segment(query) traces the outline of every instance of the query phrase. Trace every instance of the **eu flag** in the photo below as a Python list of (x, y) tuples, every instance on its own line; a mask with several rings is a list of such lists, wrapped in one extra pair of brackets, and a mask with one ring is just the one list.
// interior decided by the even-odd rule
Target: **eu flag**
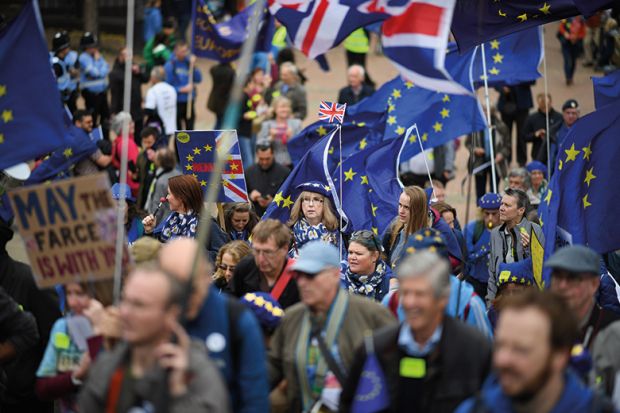
[(25, 5), (17, 17), (0, 32), (0, 107), (0, 169), (4, 169), (24, 161), (28, 161), (50, 152), (66, 143), (61, 100), (50, 65), (49, 58), (37, 2), (30, 0)]
[(573, 0), (505, 0), (501, 1), (479, 0), (458, 0), (454, 11), (451, 29), (461, 53), (480, 44), (519, 31), (542, 25), (546, 23), (581, 14)]
[(597, 109), (609, 104), (618, 101), (620, 98), (620, 70), (615, 70), (615, 71), (603, 77), (592, 77), (594, 92), (595, 106)]
[(65, 134), (65, 143), (54, 151), (35, 168), (26, 182), (26, 185), (38, 184), (46, 181), (67, 178), (72, 176), (72, 170), (76, 163), (96, 152), (97, 146), (91, 137), (83, 130), (75, 126), (70, 126)]
[(195, 0), (192, 18), (193, 26), (192, 51), (196, 56), (219, 61), (224, 63), (234, 61), (239, 57), (243, 43), (247, 37), (250, 18), (260, 17), (263, 20), (259, 29), (256, 50), (265, 51), (269, 50), (275, 29), (273, 17), (263, 11), (263, 16), (258, 16), (259, 12), (253, 4), (244, 9), (227, 21), (221, 23), (217, 23), (203, 0)]
[[(614, 185), (620, 172), (620, 142), (617, 137), (617, 132), (620, 125), (620, 104), (605, 106), (581, 118), (568, 133), (560, 150), (555, 173), (552, 177), (549, 188), (539, 209), (545, 240), (544, 257), (549, 257), (557, 247), (570, 243), (587, 245), (602, 254), (614, 250), (620, 249), (620, 220), (616, 219), (615, 212), (620, 202), (620, 193)], [(546, 276), (548, 286), (548, 272)]]
[(390, 404), (389, 395), (387, 389), (387, 380), (375, 353), (373, 352), (367, 355), (359, 381), (357, 386), (356, 391), (351, 408), (351, 413), (371, 413), (383, 411), (388, 408)]
[[(487, 72), (487, 83), (492, 87), (517, 84), (534, 81), (541, 76), (538, 69), (543, 57), (542, 38), (542, 28), (536, 27), (508, 35), (485, 43), (485, 52)], [(484, 86), (484, 75), (481, 48), (475, 50), (476, 56), (474, 60), (473, 75), (476, 86)]]
[(339, 205), (338, 197), (335, 191), (328, 169), (328, 165), (329, 149), (333, 143), (337, 131), (333, 130), (312, 147), (294, 168), (277, 193), (261, 219), (276, 219), (285, 223), (289, 220), (291, 209), (299, 192), (297, 188), (298, 185), (312, 181), (318, 182), (324, 185), (327, 191), (331, 191), (333, 204), (336, 206)]
[[(184, 174), (192, 174), (198, 181), (205, 193), (209, 185), (216, 184), (210, 180), (216, 160), (216, 156), (223, 156), (227, 158), (221, 177), (221, 184), (217, 202), (248, 202), (248, 197), (241, 155), (236, 131), (215, 131), (177, 131), (176, 136), (176, 144), (181, 168)], [(229, 139), (224, 139), (226, 133), (235, 134)], [(224, 147), (225, 142), (229, 145)]]

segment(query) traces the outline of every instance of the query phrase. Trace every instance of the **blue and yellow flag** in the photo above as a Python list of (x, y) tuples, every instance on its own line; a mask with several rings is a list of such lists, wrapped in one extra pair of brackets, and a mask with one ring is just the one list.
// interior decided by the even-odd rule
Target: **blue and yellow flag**
[[(611, 104), (581, 118), (571, 129), (565, 138), (559, 153), (555, 173), (552, 177), (548, 190), (539, 208), (539, 213), (545, 238), (545, 248), (544, 255), (547, 259), (558, 247), (568, 244), (584, 244), (601, 254), (620, 249), (620, 222), (614, 214), (620, 202), (620, 194), (615, 183), (620, 172), (620, 142), (617, 131), (620, 127), (620, 105)], [(544, 274), (545, 285), (549, 285), (548, 278), (549, 274), (547, 270)]]
[(598, 109), (608, 104), (617, 103), (620, 99), (620, 69), (619, 69), (603, 77), (592, 77), (594, 91), (595, 107)]
[(39, 12), (36, 0), (29, 0), (17, 17), (0, 32), (0, 107), (0, 170), (22, 162), (32, 160), (39, 156), (50, 152), (66, 143), (61, 98), (51, 68)]
[(512, 33), (538, 26), (554, 21), (581, 14), (574, 0), (458, 0), (454, 11), (451, 29), (461, 52), (467, 51), (475, 46)]

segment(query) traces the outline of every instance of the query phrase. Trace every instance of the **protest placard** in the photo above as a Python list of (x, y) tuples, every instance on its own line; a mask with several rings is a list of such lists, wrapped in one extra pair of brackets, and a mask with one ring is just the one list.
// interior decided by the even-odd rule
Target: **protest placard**
[[(19, 233), (23, 238), (37, 284), (41, 288), (72, 282), (84, 282), (112, 278), (114, 274), (116, 228), (116, 204), (111, 197), (109, 181), (106, 175), (100, 174), (64, 180), (51, 183), (19, 188), (8, 192)], [(127, 258), (127, 250), (123, 255)]]

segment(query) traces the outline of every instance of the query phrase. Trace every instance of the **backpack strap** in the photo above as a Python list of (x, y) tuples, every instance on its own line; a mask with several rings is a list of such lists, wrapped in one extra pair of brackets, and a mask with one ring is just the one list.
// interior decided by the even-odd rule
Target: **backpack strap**
[(278, 302), (283, 292), (290, 282), (292, 278), (292, 272), (291, 268), (295, 261), (294, 259), (289, 259), (282, 273), (274, 285), (271, 291), (271, 296)]
[(106, 406), (105, 413), (113, 413), (117, 411), (117, 406), (120, 396), (123, 381), (124, 377), (124, 370), (121, 366), (114, 371), (109, 384), (108, 395), (106, 401)]

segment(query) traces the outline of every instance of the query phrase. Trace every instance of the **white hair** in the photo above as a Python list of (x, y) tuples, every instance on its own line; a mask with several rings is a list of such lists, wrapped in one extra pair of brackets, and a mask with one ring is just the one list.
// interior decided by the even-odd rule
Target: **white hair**
[(428, 250), (424, 250), (409, 255), (401, 261), (396, 270), (399, 280), (415, 278), (427, 278), (430, 282), (433, 288), (436, 297), (447, 297), (450, 293), (450, 267), (447, 260), (435, 252)]
[(132, 118), (130, 114), (126, 112), (119, 112), (112, 118), (111, 125), (111, 129), (117, 136), (121, 134), (124, 122), (131, 122)]
[(362, 78), (366, 77), (365, 76), (365, 70), (363, 66), (356, 64), (349, 66), (347, 73), (349, 74), (354, 70), (360, 71), (359, 72)]

